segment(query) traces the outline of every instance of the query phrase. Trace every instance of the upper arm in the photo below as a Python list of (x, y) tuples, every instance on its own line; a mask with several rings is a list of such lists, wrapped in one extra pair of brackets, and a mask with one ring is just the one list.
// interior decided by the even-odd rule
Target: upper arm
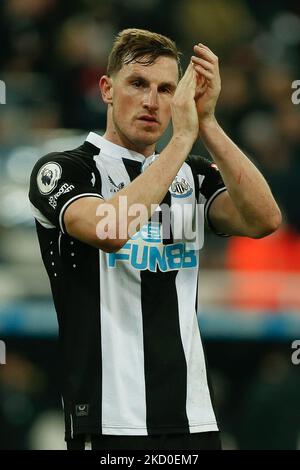
[(104, 232), (101, 231), (101, 235), (97, 229), (97, 224), (100, 218), (96, 215), (99, 213), (99, 206), (105, 204), (105, 200), (90, 196), (78, 199), (72, 202), (67, 208), (64, 213), (64, 221), (63, 221), (66, 232), (71, 236), (85, 243), (108, 252), (115, 251), (115, 246), (118, 248), (113, 239), (106, 237)]
[(210, 205), (207, 212), (207, 220), (209, 224), (214, 230), (217, 234), (225, 236), (228, 235), (251, 236), (246, 229), (245, 223), (244, 222), (232, 201), (232, 200), (227, 190), (217, 195)]
[[(210, 206), (207, 216), (207, 219), (216, 232), (223, 236), (229, 235), (244, 236), (252, 238), (261, 238), (274, 232), (277, 228), (276, 226), (274, 230), (272, 226), (267, 224), (263, 229), (254, 222), (250, 224), (245, 221), (238, 211), (232, 200), (227, 190), (221, 194), (217, 196)], [(276, 220), (275, 226), (277, 224)]]
[[(247, 224), (236, 207), (225, 185), (221, 175), (216, 165), (203, 157), (189, 156), (187, 163), (189, 163), (193, 172), (195, 181), (199, 180), (199, 202), (204, 202), (205, 210), (205, 217), (208, 225), (217, 235), (224, 236), (234, 235), (258, 238), (268, 235), (274, 231), (272, 224), (263, 228), (255, 226), (255, 223)], [(278, 224), (277, 219), (274, 225)]]

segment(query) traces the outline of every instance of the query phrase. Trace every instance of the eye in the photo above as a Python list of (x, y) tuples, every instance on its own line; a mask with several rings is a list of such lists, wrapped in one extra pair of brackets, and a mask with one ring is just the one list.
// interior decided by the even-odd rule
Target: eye
[(142, 82), (139, 80), (134, 80), (134, 81), (130, 83), (136, 88), (140, 88), (142, 86)]
[(168, 87), (166, 86), (161, 88), (158, 90), (162, 93), (171, 93), (171, 89)]

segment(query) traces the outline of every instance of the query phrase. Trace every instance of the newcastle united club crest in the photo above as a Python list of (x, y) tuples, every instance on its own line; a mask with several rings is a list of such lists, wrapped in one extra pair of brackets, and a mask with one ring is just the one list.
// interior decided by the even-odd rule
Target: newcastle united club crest
[(184, 198), (189, 196), (192, 192), (193, 191), (191, 186), (190, 185), (183, 177), (181, 178), (177, 175), (173, 181), (169, 189), (172, 196), (176, 198)]

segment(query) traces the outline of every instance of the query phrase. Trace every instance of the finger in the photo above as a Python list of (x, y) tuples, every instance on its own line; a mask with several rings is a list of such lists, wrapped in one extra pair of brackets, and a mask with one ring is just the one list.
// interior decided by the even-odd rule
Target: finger
[(214, 75), (211, 71), (206, 70), (203, 66), (199, 65), (194, 65), (194, 68), (196, 72), (202, 75), (207, 79), (210, 81), (213, 79)]
[(194, 51), (199, 55), (200, 53), (201, 55), (207, 57), (205, 58), (209, 58), (212, 60), (217, 60), (218, 58), (210, 49), (203, 46), (195, 45), (194, 47)]
[(191, 59), (194, 65), (200, 65), (204, 67), (205, 69), (211, 71), (212, 73), (214, 69), (214, 65), (207, 61), (201, 58), (194, 56), (193, 55)]
[(206, 92), (206, 90), (208, 86), (208, 82), (207, 84), (206, 78), (205, 80), (201, 86), (199, 86), (199, 93), (203, 93), (205, 90)]
[[(206, 91), (208, 84), (207, 79), (202, 75), (198, 74), (197, 91), (198, 94), (203, 94), (204, 91)], [(198, 80), (202, 79), (201, 80), (201, 81)]]
[(206, 82), (206, 80), (204, 76), (196, 72), (197, 76), (197, 86)]
[(197, 45), (198, 47), (202, 47), (204, 49), (208, 51), (212, 54), (216, 56), (213, 52), (209, 47), (202, 43), (198, 43)]
[(202, 43), (198, 43), (197, 45), (202, 47), (206, 49), (211, 51), (212, 52), (208, 47), (207, 45), (206, 47), (206, 45)]
[(196, 89), (197, 83), (197, 72), (195, 70), (194, 66), (191, 61), (192, 73), (192, 85), (194, 89)]
[(191, 74), (192, 68), (192, 66), (191, 61), (190, 61), (182, 78), (190, 74)]
[(194, 51), (203, 58), (214, 64), (218, 61), (218, 57), (210, 50), (201, 46), (196, 45), (195, 47), (194, 45)]
[(177, 87), (175, 94), (175, 98), (179, 100), (183, 100), (185, 101), (194, 98), (196, 92), (197, 80), (197, 73), (194, 69), (194, 65), (190, 62), (184, 74)]
[(188, 81), (190, 80), (191, 76), (191, 64), (190, 62), (184, 73), (182, 77), (179, 82), (178, 86), (181, 87)]
[(182, 86), (189, 87), (192, 81), (197, 79), (196, 78), (194, 75), (195, 71), (194, 72), (194, 67), (192, 62), (190, 62), (185, 72), (185, 73), (180, 82), (182, 88)]
[(191, 72), (190, 78), (186, 85), (187, 90), (186, 91), (186, 95), (189, 95), (190, 97), (194, 97), (196, 91), (197, 85), (197, 72), (196, 72), (192, 63), (190, 63), (190, 74)]
[(186, 75), (188, 79), (191, 79), (193, 74), (193, 65), (191, 61), (190, 61), (186, 71)]

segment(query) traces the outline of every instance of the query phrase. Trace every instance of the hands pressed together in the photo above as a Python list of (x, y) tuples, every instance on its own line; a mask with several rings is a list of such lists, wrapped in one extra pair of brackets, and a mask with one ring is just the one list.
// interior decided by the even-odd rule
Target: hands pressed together
[(215, 108), (221, 89), (221, 82), (218, 61), (218, 57), (205, 45), (200, 43), (194, 46), (194, 55), (191, 57), (191, 61), (177, 87), (172, 103), (172, 117), (174, 133), (186, 133), (195, 141), (202, 126), (215, 119)]

